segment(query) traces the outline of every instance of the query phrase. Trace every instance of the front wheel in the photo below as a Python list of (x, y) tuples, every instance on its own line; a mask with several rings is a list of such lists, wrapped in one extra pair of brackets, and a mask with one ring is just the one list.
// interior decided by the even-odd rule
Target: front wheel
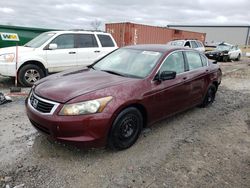
[(201, 103), (200, 107), (204, 107), (203, 108), (208, 106), (212, 104), (214, 102), (217, 89), (216, 89), (215, 85), (212, 85), (209, 87), (204, 99), (203, 100), (202, 105)]
[(108, 137), (108, 147), (112, 149), (122, 150), (128, 148), (134, 144), (138, 138), (141, 132), (143, 125), (143, 119), (142, 115), (138, 109), (133, 107), (129, 107), (124, 110), (118, 115), (113, 124)]
[(28, 87), (32, 86), (35, 82), (44, 77), (45, 75), (42, 69), (36, 65), (30, 64), (23, 66), (19, 71), (18, 75), (18, 79), (20, 83), (24, 86), (28, 86)]
[(236, 61), (240, 61), (241, 57), (241, 54), (239, 54), (236, 59)]

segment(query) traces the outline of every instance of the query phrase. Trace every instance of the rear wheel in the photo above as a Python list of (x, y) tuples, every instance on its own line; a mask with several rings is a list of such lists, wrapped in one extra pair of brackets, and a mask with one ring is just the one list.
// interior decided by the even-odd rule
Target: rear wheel
[(121, 150), (128, 148), (134, 144), (138, 138), (141, 132), (143, 125), (143, 118), (140, 112), (137, 108), (131, 107), (129, 107), (121, 112), (117, 117), (114, 122), (108, 137), (108, 147), (112, 149)]
[(217, 90), (215, 85), (211, 85), (208, 89), (208, 90), (204, 99), (201, 105), (199, 106), (204, 107), (206, 107), (210, 105), (214, 102), (215, 98), (215, 95)]
[(28, 86), (29, 87), (31, 86), (37, 81), (44, 77), (45, 75), (42, 69), (36, 65), (30, 64), (23, 66), (19, 71), (18, 75), (18, 79), (20, 83), (24, 86)]

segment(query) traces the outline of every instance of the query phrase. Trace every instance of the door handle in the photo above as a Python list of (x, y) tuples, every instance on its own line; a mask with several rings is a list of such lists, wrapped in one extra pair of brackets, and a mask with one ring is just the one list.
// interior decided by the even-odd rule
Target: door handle
[(76, 54), (76, 52), (69, 52), (69, 54)]
[(93, 52), (97, 53), (101, 53), (100, 52), (99, 50), (97, 50)]
[(183, 80), (186, 80), (187, 78), (188, 77), (183, 77)]

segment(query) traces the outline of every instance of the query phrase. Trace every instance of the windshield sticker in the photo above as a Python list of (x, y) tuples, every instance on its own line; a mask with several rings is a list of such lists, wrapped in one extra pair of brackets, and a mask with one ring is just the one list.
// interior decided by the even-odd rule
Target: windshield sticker
[(143, 51), (142, 54), (148, 55), (157, 56), (161, 53), (158, 52), (150, 51)]

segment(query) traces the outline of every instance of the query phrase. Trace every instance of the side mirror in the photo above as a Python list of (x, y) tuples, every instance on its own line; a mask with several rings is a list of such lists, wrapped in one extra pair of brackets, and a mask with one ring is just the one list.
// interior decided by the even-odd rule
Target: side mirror
[(48, 50), (49, 48), (49, 50), (53, 50), (57, 49), (57, 44), (56, 43), (53, 43), (49, 44)]
[(174, 79), (176, 76), (176, 72), (174, 71), (164, 71), (159, 74), (161, 75), (156, 75), (155, 80), (162, 81)]

